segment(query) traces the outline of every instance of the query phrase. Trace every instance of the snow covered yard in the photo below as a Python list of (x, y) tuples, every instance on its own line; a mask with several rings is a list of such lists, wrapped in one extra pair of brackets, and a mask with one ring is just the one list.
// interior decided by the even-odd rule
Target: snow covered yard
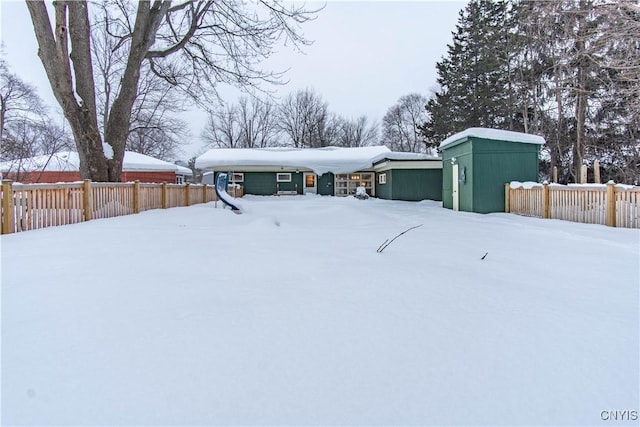
[[(603, 411), (639, 410), (639, 231), (499, 214), (483, 215), (452, 212), (431, 201), (419, 203), (309, 196), (292, 198), (248, 197), (242, 200), (246, 214), (236, 215), (212, 203), (2, 236), (2, 425), (233, 425), (637, 425), (637, 421), (603, 421)], [(381, 255), (375, 251), (384, 240), (418, 223), (424, 225), (398, 238)]]

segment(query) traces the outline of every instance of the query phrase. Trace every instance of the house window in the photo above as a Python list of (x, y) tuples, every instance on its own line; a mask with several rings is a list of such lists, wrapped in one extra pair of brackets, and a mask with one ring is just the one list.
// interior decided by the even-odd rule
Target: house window
[(386, 184), (386, 173), (381, 173), (379, 174), (378, 175), (378, 184)]
[(231, 178), (230, 183), (243, 183), (244, 179), (244, 173), (233, 173), (232, 177)]
[(176, 184), (184, 184), (184, 177), (181, 175), (176, 175)]
[(277, 182), (291, 182), (291, 173), (277, 173)]
[(336, 196), (342, 196), (355, 195), (357, 187), (362, 186), (370, 196), (374, 195), (375, 179), (375, 173), (361, 172), (363, 173), (351, 174), (336, 174), (335, 177), (334, 187)]

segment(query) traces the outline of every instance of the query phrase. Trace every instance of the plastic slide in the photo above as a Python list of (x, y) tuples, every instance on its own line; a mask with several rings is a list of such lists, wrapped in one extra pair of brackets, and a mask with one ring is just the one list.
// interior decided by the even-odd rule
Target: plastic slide
[(228, 180), (228, 174), (224, 173), (219, 173), (216, 180), (215, 190), (218, 197), (223, 203), (231, 208), (234, 213), (241, 213), (240, 209), (236, 203), (231, 202), (232, 198), (226, 191)]

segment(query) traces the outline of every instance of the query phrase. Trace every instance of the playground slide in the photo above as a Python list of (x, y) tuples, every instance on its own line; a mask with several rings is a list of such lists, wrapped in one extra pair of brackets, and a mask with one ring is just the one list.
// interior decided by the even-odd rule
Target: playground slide
[(237, 203), (231, 201), (232, 199), (230, 195), (226, 191), (228, 180), (228, 175), (225, 173), (219, 173), (216, 180), (215, 190), (218, 197), (223, 203), (231, 208), (234, 213), (242, 213)]

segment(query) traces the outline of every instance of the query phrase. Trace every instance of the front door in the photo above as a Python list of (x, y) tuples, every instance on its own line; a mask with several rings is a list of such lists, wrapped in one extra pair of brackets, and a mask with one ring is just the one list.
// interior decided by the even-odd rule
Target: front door
[(303, 175), (304, 189), (303, 194), (317, 194), (317, 178), (315, 173), (309, 172), (305, 172)]
[(454, 212), (459, 210), (459, 165), (455, 163), (452, 167), (452, 180), (453, 178), (452, 186), (453, 208)]

